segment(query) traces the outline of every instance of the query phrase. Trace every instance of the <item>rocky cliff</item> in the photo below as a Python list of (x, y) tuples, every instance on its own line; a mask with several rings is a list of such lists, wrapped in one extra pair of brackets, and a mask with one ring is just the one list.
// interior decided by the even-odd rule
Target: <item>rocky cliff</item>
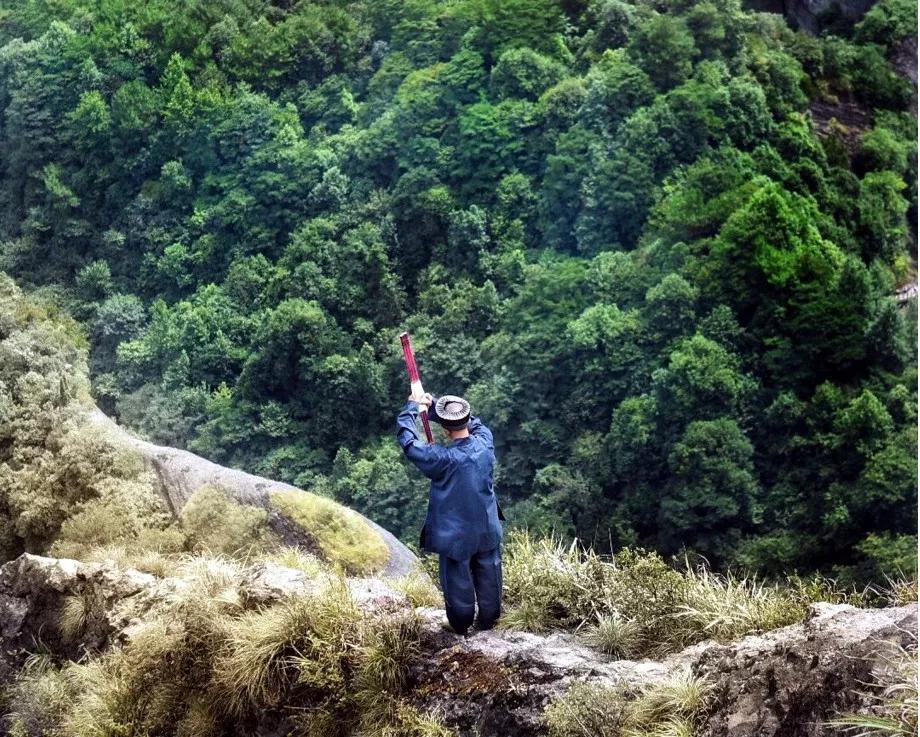
[[(612, 660), (563, 633), (546, 636), (510, 631), (489, 631), (461, 638), (442, 628), (442, 610), (412, 607), (406, 597), (379, 579), (352, 579), (348, 584), (355, 602), (370, 615), (414, 615), (420, 624), (418, 647), (407, 680), (406, 698), (422, 713), (432, 714), (457, 735), (487, 737), (535, 736), (547, 733), (543, 715), (547, 705), (577, 681), (634, 690), (688, 672), (711, 685), (700, 733), (714, 737), (785, 737), (833, 734), (825, 723), (837, 714), (866, 707), (872, 671), (884, 657), (884, 642), (905, 643), (916, 637), (917, 604), (881, 609), (861, 609), (846, 605), (815, 604), (805, 622), (728, 644), (704, 642), (660, 660)], [(179, 578), (164, 578), (106, 565), (24, 555), (0, 568), (0, 683), (10, 680), (39, 641), (45, 652), (64, 659), (125, 646), (156, 611), (167, 605), (187, 583)], [(242, 570), (233, 593), (248, 606), (259, 609), (316, 595), (320, 583), (300, 571), (261, 563)], [(77, 637), (61, 637), (56, 619), (67, 597), (94, 602), (92, 616), (87, 615)], [(289, 734), (290, 726), (277, 711), (266, 711), (251, 734)]]
[(850, 22), (857, 22), (874, 4), (876, 0), (753, 0), (747, 5), (755, 10), (784, 14), (794, 26), (802, 29), (811, 34), (818, 34), (822, 28), (822, 19), (831, 14), (836, 14)]
[[(115, 444), (127, 447), (137, 452), (155, 475), (159, 491), (174, 515), (179, 515), (185, 505), (197, 490), (206, 486), (218, 487), (226, 491), (240, 504), (268, 508), (270, 493), (280, 491), (302, 492), (291, 485), (222, 466), (189, 452), (171, 447), (157, 445), (138, 438), (113, 421), (96, 407), (86, 413), (86, 422), (111, 438)], [(389, 549), (389, 559), (380, 574), (386, 576), (404, 575), (417, 567), (417, 557), (392, 534), (372, 521), (362, 517), (377, 533)], [(274, 513), (269, 519), (269, 524), (287, 542), (293, 544), (304, 543), (298, 537), (298, 529), (279, 515)], [(355, 511), (342, 508), (344, 513), (358, 515)]]

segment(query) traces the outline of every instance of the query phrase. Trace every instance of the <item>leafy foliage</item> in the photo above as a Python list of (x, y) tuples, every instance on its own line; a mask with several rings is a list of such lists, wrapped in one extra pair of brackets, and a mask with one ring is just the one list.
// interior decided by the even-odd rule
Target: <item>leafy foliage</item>
[[(558, 532), (611, 551), (636, 543), (669, 554), (692, 549), (716, 565), (741, 564), (767, 573), (834, 568), (853, 579), (882, 579), (910, 561), (881, 554), (875, 542), (913, 535), (916, 516), (916, 306), (898, 310), (891, 293), (913, 273), (909, 219), (916, 219), (916, 120), (908, 104), (915, 91), (891, 63), (917, 17), (914, 0), (880, 0), (855, 28), (836, 23), (818, 38), (792, 31), (779, 17), (745, 10), (736, 0), (705, 2), (479, 0), (278, 4), (62, 0), (52, 3), (7, 2), (0, 27), (0, 267), (30, 286), (46, 289), (85, 326), (91, 349), (92, 391), (104, 409), (151, 438), (328, 494), (366, 512), (406, 540), (415, 539), (423, 488), (389, 447), (392, 415), (405, 391), (395, 336), (412, 329), (428, 387), (468, 395), (496, 433), (502, 501), (515, 523)], [(72, 482), (30, 477), (17, 453), (78, 448), (78, 439), (24, 426), (38, 402), (59, 413), (79, 387), (60, 387), (50, 366), (16, 386), (2, 372), (19, 360), (9, 329), (43, 330), (21, 316), (3, 319), (0, 371), (0, 520), (10, 553), (51, 540), (73, 507), (104, 495), (75, 463)], [(858, 104), (869, 122), (847, 131), (814, 125), (808, 107)], [(29, 510), (24, 502), (39, 485), (50, 493)]]

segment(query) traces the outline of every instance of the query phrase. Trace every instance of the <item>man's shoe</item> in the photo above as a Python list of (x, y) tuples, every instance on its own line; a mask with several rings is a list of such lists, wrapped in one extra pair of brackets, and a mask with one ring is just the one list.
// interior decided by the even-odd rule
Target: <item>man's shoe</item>
[(468, 631), (465, 630), (461, 632), (459, 632), (453, 628), (453, 626), (446, 619), (441, 622), (441, 628), (445, 631), (464, 637), (468, 636)]

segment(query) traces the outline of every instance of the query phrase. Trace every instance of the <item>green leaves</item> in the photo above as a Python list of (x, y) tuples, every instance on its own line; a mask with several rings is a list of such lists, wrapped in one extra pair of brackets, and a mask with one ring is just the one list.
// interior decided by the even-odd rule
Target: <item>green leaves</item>
[[(408, 327), (416, 337), (426, 386), (468, 395), (497, 433), (502, 495), (528, 519), (600, 542), (694, 547), (718, 559), (772, 568), (871, 564), (859, 546), (870, 533), (898, 535), (917, 501), (905, 431), (916, 422), (912, 309), (899, 308), (890, 295), (912, 274), (906, 218), (916, 210), (915, 116), (906, 105), (910, 89), (891, 62), (912, 16), (909, 0), (880, 0), (849, 36), (833, 25), (815, 37), (793, 32), (781, 16), (744, 11), (737, 0), (686, 2), (516, 0), (239, 4), (108, 1), (104, 7), (78, 1), (10, 7), (0, 30), (1, 265), (35, 288), (48, 289), (88, 327), (95, 398), (144, 433), (292, 481), (327, 483), (411, 539), (416, 492), (378, 439), (389, 433), (394, 399), (406, 391), (394, 335)], [(3, 390), (54, 404), (71, 390), (30, 378)]]

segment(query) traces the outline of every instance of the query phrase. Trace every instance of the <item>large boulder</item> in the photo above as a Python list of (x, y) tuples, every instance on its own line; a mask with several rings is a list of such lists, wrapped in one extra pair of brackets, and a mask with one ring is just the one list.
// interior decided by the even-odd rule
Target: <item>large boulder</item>
[[(156, 445), (132, 435), (97, 408), (93, 408), (86, 416), (87, 421), (112, 438), (113, 442), (131, 448), (141, 456), (148, 467), (154, 472), (159, 489), (173, 514), (178, 515), (195, 492), (205, 486), (221, 488), (241, 504), (269, 508), (269, 497), (274, 492), (294, 491), (300, 494), (304, 491), (291, 485), (222, 466), (190, 452), (167, 446)], [(342, 514), (356, 515), (367, 522), (389, 549), (389, 558), (379, 573), (384, 576), (403, 576), (418, 566), (418, 559), (404, 544), (388, 531), (352, 510), (342, 507)], [(268, 522), (282, 538), (293, 544), (310, 543), (298, 539), (296, 525), (276, 512), (272, 512)]]

